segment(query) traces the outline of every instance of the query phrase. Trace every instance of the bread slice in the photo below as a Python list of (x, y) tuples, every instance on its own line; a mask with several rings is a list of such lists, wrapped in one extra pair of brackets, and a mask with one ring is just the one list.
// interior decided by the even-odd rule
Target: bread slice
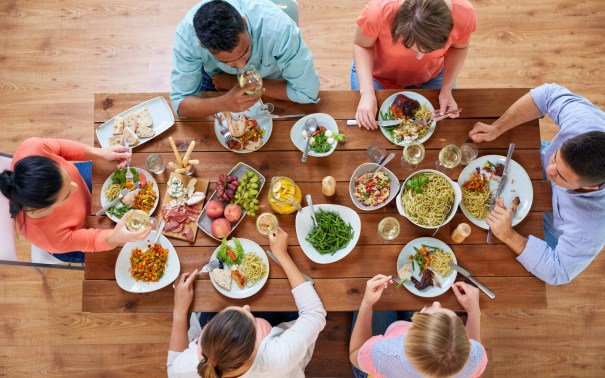
[(149, 138), (154, 136), (155, 135), (155, 131), (151, 128), (149, 127), (145, 127), (139, 126), (138, 128), (137, 126), (136, 133), (137, 135), (142, 138)]
[(126, 126), (124, 129), (124, 136), (125, 138), (128, 142), (130, 146), (132, 146), (138, 144), (139, 140), (139, 138), (136, 134), (130, 127)]
[(151, 115), (147, 107), (145, 107), (135, 113), (137, 125), (139, 127), (151, 127), (153, 124), (153, 120)]
[(124, 125), (124, 121), (123, 120), (120, 116), (116, 116), (114, 119), (113, 128), (113, 134), (115, 135), (119, 135), (123, 134)]
[(231, 275), (229, 271), (217, 268), (215, 268), (211, 273), (214, 280), (218, 285), (229, 291), (231, 290)]
[(246, 283), (247, 279), (245, 275), (238, 269), (232, 269), (231, 272), (231, 276), (233, 279), (241, 289), (243, 289)]
[(108, 141), (110, 146), (117, 145), (123, 145), (124, 143), (124, 135), (115, 135), (111, 137), (110, 137)]
[(134, 132), (136, 131), (137, 127), (136, 117), (133, 111), (132, 113), (128, 113), (124, 118), (124, 126), (129, 128)]

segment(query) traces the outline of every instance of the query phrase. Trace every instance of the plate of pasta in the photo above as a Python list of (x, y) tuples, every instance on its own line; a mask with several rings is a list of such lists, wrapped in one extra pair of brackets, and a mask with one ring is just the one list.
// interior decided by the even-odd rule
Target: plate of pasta
[(126, 212), (133, 209), (139, 209), (151, 214), (155, 211), (159, 201), (159, 188), (156, 181), (149, 173), (142, 169), (131, 167), (131, 171), (134, 177), (134, 183), (139, 182), (139, 188), (134, 188), (133, 183), (126, 182), (125, 175), (127, 169), (117, 169), (107, 178), (102, 187), (100, 195), (100, 199), (102, 207), (117, 197), (124, 188), (132, 190), (126, 195), (115, 205), (111, 207), (106, 211), (106, 215), (115, 222), (119, 221)]
[(449, 266), (450, 262), (457, 263), (456, 256), (450, 247), (445, 243), (438, 239), (430, 237), (422, 237), (413, 240), (407, 244), (401, 251), (398, 257), (397, 264), (397, 271), (400, 278), (404, 280), (402, 284), (407, 290), (416, 295), (423, 297), (436, 297), (446, 292), (452, 286), (457, 276), (457, 272)]
[(238, 299), (250, 297), (259, 292), (266, 283), (269, 275), (269, 263), (267, 255), (261, 247), (253, 241), (248, 239), (234, 237), (228, 241), (224, 238), (221, 244), (213, 253), (210, 261), (217, 259), (221, 262), (221, 266), (215, 269), (210, 272), (210, 280), (218, 292), (227, 297)]
[(380, 127), (381, 131), (388, 140), (397, 145), (404, 145), (413, 141), (423, 143), (430, 138), (434, 131), (436, 126), (436, 121), (432, 120), (435, 110), (431, 103), (423, 96), (415, 92), (403, 91), (394, 94), (387, 98), (380, 107), (379, 116), (379, 120), (401, 120), (401, 124), (389, 127)]
[(397, 208), (400, 214), (405, 217), (417, 226), (428, 229), (433, 229), (438, 228), (446, 224), (452, 219), (455, 214), (462, 197), (460, 187), (444, 174), (435, 170), (426, 169), (420, 170), (409, 176), (404, 182), (396, 199)]
[(136, 293), (144, 293), (158, 290), (172, 283), (178, 276), (180, 272), (180, 264), (178, 256), (173, 246), (165, 236), (161, 235), (157, 243), (152, 246), (151, 244), (156, 235), (156, 231), (152, 231), (146, 239), (139, 241), (126, 243), (120, 252), (116, 261), (115, 270), (116, 282), (125, 291)]
[[(499, 155), (486, 155), (473, 160), (464, 168), (459, 177), (458, 184), (461, 189), (462, 199), (460, 206), (466, 217), (474, 224), (484, 229), (488, 229), (486, 221), (488, 214), (491, 195), (498, 187), (503, 167), (506, 157)], [(511, 159), (507, 171), (508, 179), (500, 196), (504, 201), (505, 206), (514, 208), (514, 213), (512, 225), (516, 226), (526, 217), (530, 210), (533, 202), (533, 187), (530, 177), (520, 164)]]

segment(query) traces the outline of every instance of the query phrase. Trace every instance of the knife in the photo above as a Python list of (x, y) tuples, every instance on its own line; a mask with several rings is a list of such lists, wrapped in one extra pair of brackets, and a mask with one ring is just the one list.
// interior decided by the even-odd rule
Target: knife
[(305, 116), (305, 114), (295, 114), (283, 115), (265, 114), (261, 114), (259, 115), (255, 115), (250, 117), (246, 117), (250, 120), (259, 120), (272, 119), (293, 118), (300, 118)]
[[(280, 262), (277, 259), (274, 254), (270, 250), (266, 250), (267, 255), (278, 265), (281, 266)], [(315, 283), (314, 279), (307, 275), (303, 273), (301, 273), (304, 277), (305, 279), (313, 284)]]
[[(513, 143), (509, 143), (509, 148), (506, 159), (504, 165), (503, 171), (500, 182), (494, 194), (491, 198), (489, 208), (490, 213), (494, 209), (497, 199), (501, 194), (508, 180), (507, 170), (508, 170), (509, 163), (516, 145)], [(488, 228), (487, 243), (491, 244), (493, 240), (492, 239), (492, 233), (491, 228)]]
[(473, 278), (467, 270), (463, 268), (452, 262), (450, 262), (449, 265), (458, 272), (464, 276), (477, 286), (480, 289), (489, 297), (492, 299), (496, 298), (495, 297), (495, 293), (494, 293), (489, 289), (483, 285)]
[[(377, 125), (381, 127), (388, 127), (398, 125), (402, 123), (402, 120), (389, 120), (385, 121), (376, 121)], [(357, 121), (355, 120), (347, 120), (347, 125), (350, 126), (355, 126), (357, 125)]]
[(130, 190), (126, 188), (122, 189), (121, 193), (115, 198), (104, 206), (94, 215), (99, 216), (100, 216), (104, 214), (107, 210), (113, 206), (118, 202), (127, 194), (139, 188), (139, 181), (138, 181), (134, 183), (134, 189)]

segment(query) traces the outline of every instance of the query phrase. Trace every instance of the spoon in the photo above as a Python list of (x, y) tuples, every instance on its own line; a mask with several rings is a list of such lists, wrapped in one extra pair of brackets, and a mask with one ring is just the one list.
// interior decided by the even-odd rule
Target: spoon
[(166, 223), (165, 220), (162, 219), (162, 220), (156, 232), (156, 235), (153, 241), (152, 245), (156, 244), (157, 243), (162, 232), (164, 228)]
[(316, 215), (313, 204), (312, 199), (310, 194), (307, 194), (306, 197), (307, 204), (308, 204), (311, 210), (311, 217), (315, 226), (317, 226)]
[(395, 153), (391, 153), (390, 155), (386, 157), (380, 165), (373, 173), (373, 175), (375, 175), (387, 164), (397, 155)]
[(314, 117), (310, 117), (305, 123), (305, 129), (307, 132), (307, 139), (305, 149), (301, 160), (304, 164), (306, 162), (310, 145), (310, 140), (312, 136), (313, 133), (318, 129), (318, 125), (316, 120)]

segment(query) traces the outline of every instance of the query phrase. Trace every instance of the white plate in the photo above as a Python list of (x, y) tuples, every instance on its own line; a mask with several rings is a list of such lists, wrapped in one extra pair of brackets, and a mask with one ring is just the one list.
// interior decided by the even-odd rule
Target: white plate
[[(462, 197), (460, 187), (446, 175), (438, 171), (429, 169), (424, 169), (415, 172), (409, 176), (401, 185), (401, 189), (397, 196), (396, 201), (396, 205), (398, 210), (400, 214), (406, 218), (411, 222), (417, 226), (427, 229), (435, 229), (440, 227), (448, 223), (454, 216), (461, 201)], [(425, 226), (421, 225), (410, 219), (405, 211), (401, 202), (401, 194), (405, 187), (405, 183), (410, 179), (421, 173), (431, 173), (436, 174), (445, 178), (454, 190), (454, 196), (455, 196), (453, 205), (450, 211), (449, 215), (442, 224), (433, 227)]]
[[(529, 214), (533, 200), (533, 186), (530, 178), (527, 173), (521, 165), (515, 161), (511, 159), (507, 170), (508, 178), (507, 182), (501, 194), (507, 207), (517, 195), (521, 201), (512, 222), (513, 227), (517, 225)], [(495, 164), (505, 162), (506, 157), (499, 155), (486, 155), (478, 158), (472, 161), (464, 168), (459, 177), (458, 181), (458, 185), (462, 188), (463, 183), (469, 180), (476, 167), (482, 168), (488, 160)], [(464, 206), (462, 201), (460, 205), (463, 212), (471, 222), (487, 231), (488, 227), (485, 220), (480, 220), (472, 216)], [(499, 182), (491, 179), (490, 184), (490, 190), (494, 191), (497, 189)]]
[[(238, 238), (244, 250), (244, 254), (252, 252), (259, 256), (267, 268), (267, 273), (264, 278), (257, 282), (254, 286), (241, 288), (232, 280), (231, 290), (229, 291), (218, 285), (214, 280), (211, 273), (210, 275), (210, 280), (218, 292), (228, 297), (237, 299), (250, 297), (258, 292), (265, 284), (268, 278), (270, 268), (268, 259), (266, 254), (262, 248), (258, 244), (251, 240), (242, 238)], [(210, 260), (214, 260), (220, 247), (218, 247), (213, 253)], [(230, 267), (225, 266), (225, 270), (230, 270)], [(229, 243), (233, 246), (233, 241)]]
[[(414, 247), (418, 248), (423, 244), (442, 249), (442, 250), (451, 254), (453, 258), (453, 262), (457, 263), (456, 257), (451, 248), (446, 244), (440, 240), (430, 237), (422, 237), (411, 241), (403, 248), (398, 257), (397, 264), (397, 272), (401, 268), (403, 264), (412, 263), (408, 256), (416, 254)], [(457, 272), (453, 268), (452, 271), (447, 277), (443, 277), (435, 272), (436, 279), (441, 283), (442, 287), (438, 288), (434, 285), (422, 290), (417, 290), (411, 280), (406, 281), (403, 285), (412, 293), (421, 297), (436, 297), (446, 292), (452, 285), (454, 283), (457, 276)], [(414, 263), (413, 275), (419, 282), (421, 277), (420, 271), (418, 264)]]
[(163, 248), (167, 248), (169, 252), (164, 275), (158, 282), (150, 282), (136, 281), (131, 275), (130, 270), (131, 266), (130, 261), (130, 257), (134, 248), (137, 247), (143, 251), (147, 249), (157, 234), (153, 230), (146, 239), (136, 242), (130, 242), (125, 244), (120, 252), (116, 261), (115, 270), (116, 281), (121, 288), (126, 291), (136, 293), (144, 293), (158, 290), (170, 284), (178, 277), (180, 270), (180, 263), (176, 251), (170, 242), (165, 236), (161, 235), (158, 242)]
[[(248, 153), (253, 152), (261, 148), (265, 145), (271, 135), (273, 127), (273, 123), (272, 119), (267, 119), (257, 120), (258, 127), (265, 130), (265, 134), (262, 138), (262, 143), (260, 147), (253, 151), (245, 149), (241, 150), (234, 150), (230, 149), (227, 145), (224, 136), (220, 133), (221, 127), (215, 118), (214, 129), (216, 137), (223, 147), (233, 152), (240, 153)], [(231, 113), (234, 115), (244, 114), (247, 117), (251, 117), (257, 115), (262, 112), (260, 109), (261, 105), (259, 101), (251, 107), (245, 111), (241, 113)]]
[(365, 205), (355, 198), (354, 194), (355, 192), (355, 180), (366, 173), (374, 172), (379, 166), (379, 164), (373, 163), (364, 163), (355, 170), (350, 180), (349, 189), (350, 194), (353, 204), (360, 209), (369, 211), (379, 209), (385, 206), (393, 200), (398, 194), (400, 187), (400, 183), (396, 176), (388, 168), (383, 168), (383, 171), (387, 173), (388, 177), (391, 178), (390, 193), (386, 201), (376, 206), (369, 206)]
[(313, 261), (320, 264), (326, 264), (335, 262), (347, 256), (355, 247), (359, 239), (361, 231), (361, 221), (359, 215), (353, 210), (345, 206), (329, 204), (313, 205), (316, 212), (320, 209), (324, 211), (330, 211), (337, 212), (344, 221), (350, 223), (353, 229), (354, 234), (353, 238), (345, 248), (337, 251), (332, 255), (320, 255), (311, 244), (305, 239), (313, 228), (313, 222), (311, 216), (311, 210), (309, 206), (303, 208), (303, 212), (297, 212), (295, 226), (296, 232), (299, 243), (304, 253)]
[[(148, 108), (153, 120), (152, 128), (155, 130), (155, 136), (148, 138), (140, 138), (139, 143), (129, 147), (137, 147), (151, 140), (170, 128), (175, 122), (174, 114), (164, 98), (162, 97), (157, 97), (137, 105), (119, 114), (120, 117), (124, 118), (128, 113), (138, 111), (144, 107)], [(114, 117), (100, 126), (96, 131), (97, 138), (102, 148), (103, 147), (109, 147), (109, 139), (113, 134)]]
[[(154, 178), (150, 174), (144, 170), (140, 168), (136, 167), (130, 167), (136, 169), (140, 176), (142, 174), (147, 178), (147, 182), (151, 182), (156, 193), (156, 198), (155, 203), (152, 209), (149, 214), (153, 214), (159, 202), (159, 198), (160, 194), (158, 185)], [(102, 187), (100, 195), (101, 207), (105, 206), (109, 202), (105, 196), (105, 192), (106, 188), (112, 184), (112, 174), (105, 181)], [(118, 222), (120, 218), (106, 212), (106, 214), (109, 218), (115, 222)], [(119, 201), (117, 205), (122, 204)]]
[[(431, 111), (434, 115), (435, 111), (434, 108), (430, 102), (423, 96), (417, 93), (413, 92), (406, 91), (402, 91), (394, 94), (388, 97), (383, 103), (380, 108), (380, 112), (384, 113), (388, 112), (388, 109), (395, 100), (398, 94), (402, 94), (410, 98), (418, 101), (422, 105), (427, 106)], [(436, 121), (433, 120), (426, 134), (423, 138), (419, 138), (416, 142), (423, 143), (430, 138), (434, 131), (436, 126)], [(389, 133), (388, 130), (383, 127), (379, 127), (384, 136), (391, 142), (397, 145), (403, 146), (410, 142), (403, 141), (399, 143), (395, 142)], [(383, 120), (381, 117), (379, 120)]]
[[(306, 116), (298, 120), (293, 126), (290, 133), (290, 136), (293, 143), (301, 152), (304, 152), (306, 145), (306, 141), (301, 133), (305, 128), (305, 124), (308, 119), (312, 117), (316, 119), (318, 126), (322, 126), (331, 131), (335, 134), (339, 133), (337, 124), (333, 117), (324, 113), (315, 113)], [(338, 142), (335, 142), (330, 150), (324, 153), (318, 153), (309, 148), (308, 156), (323, 157), (330, 155), (336, 148)]]

